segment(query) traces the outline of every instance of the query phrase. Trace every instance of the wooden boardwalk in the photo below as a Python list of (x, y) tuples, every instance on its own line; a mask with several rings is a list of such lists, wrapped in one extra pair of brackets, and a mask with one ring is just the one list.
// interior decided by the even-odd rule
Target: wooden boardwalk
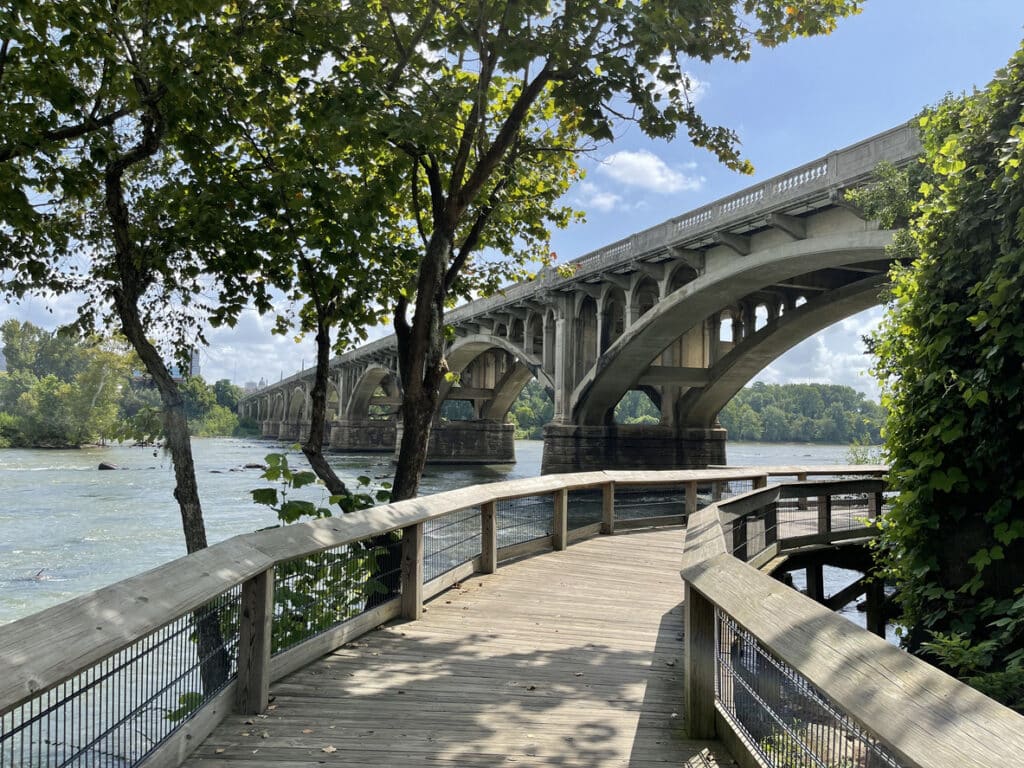
[(542, 554), (502, 566), (495, 575), (473, 577), (431, 602), (421, 621), (388, 624), (273, 685), (271, 709), (257, 717), (229, 716), (185, 765), (197, 768), (256, 766), (550, 766), (588, 768), (732, 765), (732, 761), (717, 743), (686, 741), (682, 736), (682, 584), (679, 573), (683, 533), (679, 528), (592, 538), (560, 552)]

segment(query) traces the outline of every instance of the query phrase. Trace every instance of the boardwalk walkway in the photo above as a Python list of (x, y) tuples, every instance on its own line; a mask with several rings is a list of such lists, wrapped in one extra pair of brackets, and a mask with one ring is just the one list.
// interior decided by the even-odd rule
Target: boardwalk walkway
[(680, 528), (593, 538), (566, 549), (503, 565), (495, 575), (473, 577), (430, 603), (421, 621), (389, 624), (272, 686), (273, 703), (264, 717), (229, 716), (186, 764), (194, 768), (249, 766), (551, 766), (587, 768), (674, 766), (725, 766), (733, 763), (718, 744), (683, 740), (680, 733), (682, 699), (681, 532)]

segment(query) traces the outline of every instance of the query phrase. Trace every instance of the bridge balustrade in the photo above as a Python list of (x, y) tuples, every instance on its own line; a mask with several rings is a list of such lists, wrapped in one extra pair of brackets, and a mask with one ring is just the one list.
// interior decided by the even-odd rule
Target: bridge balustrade
[(874, 521), (885, 511), (885, 484), (878, 478), (837, 479), (793, 482), (754, 490), (705, 507), (689, 517), (683, 556), (686, 679), (684, 727), (691, 738), (720, 738), (741, 765), (811, 768), (905, 768), (1024, 765), (1024, 718), (924, 662), (905, 653), (759, 570), (779, 556), (875, 536)]

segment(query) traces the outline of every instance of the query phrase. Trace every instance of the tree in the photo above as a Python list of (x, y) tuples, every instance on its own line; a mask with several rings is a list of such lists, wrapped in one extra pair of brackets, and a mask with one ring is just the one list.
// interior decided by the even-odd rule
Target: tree
[(238, 402), (243, 394), (242, 389), (227, 379), (220, 379), (215, 382), (213, 387), (217, 405), (219, 405), (233, 412), (237, 410)]
[[(164, 409), (164, 430), (174, 466), (176, 491), (187, 552), (205, 548), (207, 541), (182, 397), (165, 361), (173, 356), (182, 367), (202, 338), (201, 325), (207, 319), (231, 323), (247, 300), (267, 309), (268, 301), (245, 248), (238, 246), (250, 229), (229, 230), (228, 207), (209, 206), (192, 194), (188, 161), (198, 146), (209, 146), (209, 132), (217, 129), (207, 94), (237, 69), (252, 49), (238, 46), (237, 33), (245, 27), (247, 6), (215, 0), (174, 0), (158, 4), (129, 0), (115, 4), (91, 0), (54, 0), (10, 6), (0, 18), (0, 196), (0, 265), (5, 293), (19, 297), (31, 293), (79, 297), (77, 330), (88, 333), (98, 326), (115, 327), (129, 341), (160, 393)], [(220, 648), (215, 618), (200, 625), (199, 642), (205, 688), (214, 690), (228, 674), (228, 655)]]
[[(672, 139), (681, 124), (694, 144), (709, 149), (732, 169), (749, 171), (751, 166), (738, 155), (734, 133), (705, 123), (690, 99), (691, 82), (679, 62), (690, 58), (745, 60), (754, 41), (771, 46), (796, 35), (830, 32), (837, 17), (858, 10), (859, 0), (816, 2), (749, 0), (741, 4), (720, 0), (685, 5), (666, 0), (556, 4), (437, 0), (393, 11), (384, 4), (369, 4), (366, 29), (358, 34), (382, 76), (365, 116), (388, 144), (406, 157), (404, 210), (412, 211), (423, 240), (413, 280), (392, 305), (403, 393), (402, 434), (394, 485), (396, 500), (415, 495), (426, 458), (426, 446), (445, 369), (444, 311), (448, 303), (483, 287), (494, 288), (517, 264), (517, 237), (542, 247), (548, 224), (560, 224), (572, 213), (557, 208), (557, 199), (575, 175), (574, 155), (595, 142), (611, 140), (616, 124), (631, 122), (649, 136)], [(511, 259), (511, 265), (473, 257), (486, 246)]]
[[(908, 233), (896, 243), (913, 262), (893, 270), (893, 287), (884, 322), (872, 341), (888, 414), (885, 447), (892, 467), (890, 479), (900, 493), (882, 527), (880, 558), (896, 583), (910, 650), (926, 653), (982, 689), (1024, 710), (1024, 413), (1021, 372), (1024, 368), (1024, 191), (1024, 149), (1019, 140), (1024, 133), (1024, 47), (982, 92), (958, 99), (951, 98), (923, 114), (921, 124), (926, 175), (904, 197), (903, 210), (910, 209)], [(878, 206), (891, 212), (895, 207), (879, 195)]]

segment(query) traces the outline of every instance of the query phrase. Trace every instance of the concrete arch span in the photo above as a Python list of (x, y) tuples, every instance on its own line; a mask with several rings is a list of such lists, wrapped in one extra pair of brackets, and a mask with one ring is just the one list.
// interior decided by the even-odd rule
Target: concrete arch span
[(789, 310), (780, 318), (732, 349), (708, 371), (708, 383), (703, 387), (691, 389), (682, 396), (677, 406), (679, 421), (686, 428), (711, 428), (722, 408), (758, 373), (791, 348), (829, 326), (870, 307), (881, 303), (880, 294), (886, 282), (886, 275), (874, 275), (816, 297), (797, 308)]
[[(518, 359), (519, 363), (524, 366), (548, 389), (553, 389), (554, 384), (549, 374), (544, 370), (541, 358), (534, 354), (528, 353), (519, 346), (505, 338), (482, 334), (477, 334), (458, 339), (447, 352), (446, 358), (450, 372), (460, 374), (481, 355), (493, 349), (501, 349)], [(526, 384), (526, 379), (520, 388)]]
[(370, 409), (374, 395), (379, 387), (383, 387), (389, 398), (399, 399), (400, 393), (395, 372), (386, 367), (378, 365), (370, 365), (361, 375), (354, 388), (345, 411), (345, 418), (352, 420), (371, 420)]
[(734, 256), (725, 263), (674, 291), (642, 316), (600, 356), (596, 364), (573, 391), (571, 398), (572, 423), (581, 426), (606, 426), (611, 411), (626, 391), (633, 388), (655, 359), (675, 340), (723, 309), (768, 286), (776, 285), (817, 270), (840, 267), (885, 259), (884, 249), (892, 240), (892, 231), (872, 229), (861, 221), (863, 229), (834, 233), (786, 243), (756, 251), (747, 256)]

